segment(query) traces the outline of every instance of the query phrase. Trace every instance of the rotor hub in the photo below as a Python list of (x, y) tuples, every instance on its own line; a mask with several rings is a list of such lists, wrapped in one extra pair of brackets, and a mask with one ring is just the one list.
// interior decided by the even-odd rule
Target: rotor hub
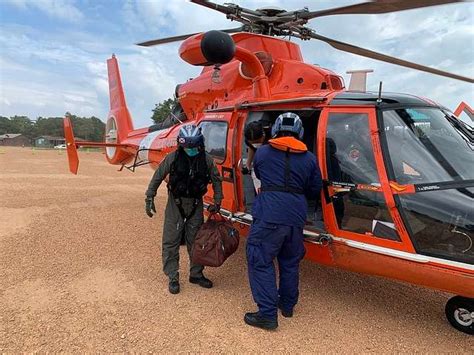
[(267, 6), (269, 7), (260, 8), (256, 10), (256, 11), (261, 13), (266, 16), (275, 16), (282, 13), (286, 12), (287, 11), (283, 9), (275, 6)]

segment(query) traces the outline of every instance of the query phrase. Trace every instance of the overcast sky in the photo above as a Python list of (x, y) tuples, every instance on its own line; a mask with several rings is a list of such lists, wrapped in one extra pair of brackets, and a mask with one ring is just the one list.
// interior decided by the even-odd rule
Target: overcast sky
[[(39, 116), (62, 116), (66, 111), (83, 116), (95, 115), (105, 121), (109, 107), (106, 61), (113, 52), (118, 57), (128, 105), (137, 127), (150, 125), (151, 110), (155, 104), (171, 96), (176, 85), (198, 75), (200, 69), (189, 65), (180, 59), (177, 52), (180, 43), (144, 48), (133, 45), (140, 41), (194, 32), (237, 27), (221, 14), (182, 0), (0, 0), (0, 116), (26, 115), (33, 119)], [(427, 8), (383, 15), (350, 15), (330, 16), (312, 20), (308, 25), (322, 35), (411, 61), (470, 77), (474, 77), (474, 2)], [(410, 93), (430, 98), (454, 110), (460, 101), (465, 101), (474, 107), (474, 85), (371, 60), (339, 51), (322, 42), (294, 40), (300, 43), (305, 60), (333, 70), (343, 76), (348, 87), (349, 78), (345, 71), (353, 69), (374, 69), (368, 80), (368, 89), (377, 91), (379, 81), (383, 81), (385, 91)], [(257, 8), (267, 5), (278, 6), (287, 10), (294, 10), (308, 6), (311, 11), (356, 3), (361, 1), (276, 0), (272, 1), (233, 1), (247, 8)]]

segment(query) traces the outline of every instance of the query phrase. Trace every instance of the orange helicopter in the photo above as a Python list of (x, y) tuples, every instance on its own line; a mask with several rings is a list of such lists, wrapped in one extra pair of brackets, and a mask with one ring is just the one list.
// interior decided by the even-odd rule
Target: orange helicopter
[[(251, 178), (241, 172), (247, 157), (243, 133), (246, 123), (259, 120), (271, 123), (282, 112), (290, 111), (298, 114), (304, 123), (304, 142), (318, 157), (325, 185), (319, 201), (308, 201), (311, 211), (305, 229), (306, 258), (315, 262), (357, 272), (399, 280), (456, 294), (446, 305), (446, 316), (454, 328), (474, 335), (474, 129), (459, 120), (447, 109), (430, 100), (410, 95), (386, 93), (365, 91), (365, 72), (353, 73), (352, 90), (346, 90), (342, 78), (332, 71), (304, 62), (298, 45), (279, 36), (321, 40), (340, 50), (398, 65), (472, 83), (473, 79), (413, 63), (321, 36), (304, 25), (311, 19), (328, 15), (385, 13), (456, 2), (452, 1), (375, 1), (320, 11), (299, 10), (287, 11), (273, 7), (250, 10), (234, 4), (220, 5), (206, 0), (191, 0), (191, 2), (220, 12), (244, 25), (236, 29), (184, 35), (145, 42), (138, 45), (148, 46), (184, 40), (179, 50), (180, 57), (189, 64), (203, 67), (201, 74), (176, 88), (178, 103), (171, 114), (159, 124), (135, 130), (126, 103), (116, 56), (107, 60), (110, 97), (110, 111), (106, 125), (105, 143), (75, 142), (70, 119), (63, 118), (70, 171), (76, 175), (79, 163), (77, 149), (81, 146), (104, 147), (108, 162), (133, 171), (140, 165), (150, 164), (154, 169), (165, 156), (176, 148), (176, 138), (181, 125), (192, 123), (200, 126), (205, 137), (206, 149), (215, 159), (223, 179), (224, 198), (221, 213), (242, 227), (244, 236), (252, 222), (251, 207), (255, 192)], [(205, 203), (211, 203), (211, 190), (204, 198)]]

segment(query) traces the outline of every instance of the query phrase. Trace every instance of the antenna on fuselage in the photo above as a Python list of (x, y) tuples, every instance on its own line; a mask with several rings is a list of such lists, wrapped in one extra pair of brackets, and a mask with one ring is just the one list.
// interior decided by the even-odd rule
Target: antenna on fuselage
[(177, 121), (181, 124), (183, 124), (183, 120), (182, 122), (173, 112), (170, 112), (170, 113), (176, 121)]
[(377, 101), (376, 100), (377, 104), (383, 103), (382, 102), (381, 96), (382, 94), (382, 81), (380, 81), (379, 84), (379, 89)]

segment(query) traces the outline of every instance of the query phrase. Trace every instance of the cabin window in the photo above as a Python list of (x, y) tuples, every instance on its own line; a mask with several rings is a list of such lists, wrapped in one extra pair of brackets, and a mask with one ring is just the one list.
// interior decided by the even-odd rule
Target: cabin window
[(201, 128), (203, 135), (205, 139), (205, 148), (207, 153), (208, 153), (215, 159), (216, 163), (222, 163), (225, 161), (228, 126), (227, 122), (215, 121), (202, 121), (199, 126)]
[(376, 188), (380, 186), (370, 135), (368, 117), (367, 113), (331, 113), (329, 117), (326, 136), (326, 161), (328, 180), (332, 182), (355, 184), (356, 188), (349, 191), (340, 192), (332, 197), (332, 201), (339, 229), (345, 230), (361, 234), (371, 235), (381, 238), (399, 241), (399, 236), (389, 212), (382, 192), (370, 191), (371, 186)]

